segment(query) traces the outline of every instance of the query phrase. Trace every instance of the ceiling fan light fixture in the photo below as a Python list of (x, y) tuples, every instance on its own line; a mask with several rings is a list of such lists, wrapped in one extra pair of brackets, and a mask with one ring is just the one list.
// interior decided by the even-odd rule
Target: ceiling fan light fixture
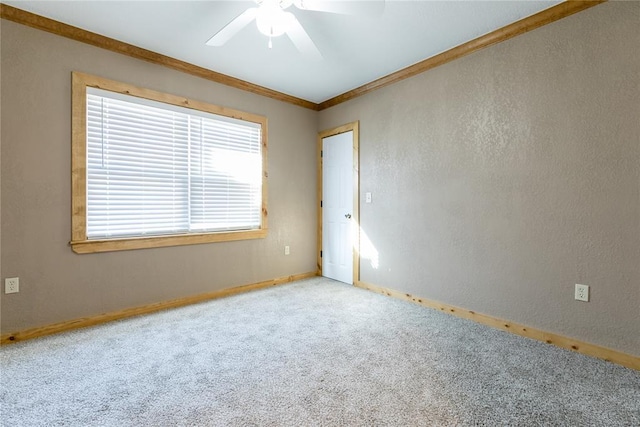
[(279, 5), (278, 2), (264, 1), (259, 8), (256, 17), (256, 23), (260, 32), (266, 36), (271, 37), (276, 37), (285, 33), (289, 29), (292, 14), (283, 10)]
[[(299, 0), (254, 0), (257, 6), (249, 8), (239, 15), (205, 43), (210, 46), (221, 46), (248, 24), (255, 20), (259, 32), (269, 38), (268, 47), (273, 48), (272, 38), (286, 33), (288, 37), (298, 51), (311, 60), (322, 60), (322, 55), (294, 14), (285, 10), (293, 5), (298, 6), (307, 5), (306, 1), (313, 2), (330, 2), (334, 0)], [(316, 3), (316, 9), (320, 9)]]

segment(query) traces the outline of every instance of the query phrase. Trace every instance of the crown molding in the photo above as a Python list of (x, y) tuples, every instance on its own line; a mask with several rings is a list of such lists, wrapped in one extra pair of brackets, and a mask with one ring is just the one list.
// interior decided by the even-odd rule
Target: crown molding
[(561, 19), (597, 5), (607, 0), (600, 1), (566, 1), (547, 9), (477, 38), (427, 59), (349, 91), (320, 103), (318, 110), (321, 111), (369, 93), (381, 88), (414, 76), (482, 49), (507, 40)]
[(318, 110), (318, 104), (220, 73), (164, 55), (95, 33), (16, 8), (5, 4), (0, 4), (0, 18), (11, 21), (104, 49), (179, 71), (221, 84), (312, 110)]
[(148, 50), (35, 14), (4, 4), (0, 4), (0, 18), (18, 23), (78, 41), (199, 77), (218, 83), (291, 104), (316, 111), (321, 111), (422, 73), (487, 47), (510, 39), (607, 1), (608, 0), (578, 1), (568, 0), (451, 49), (410, 66), (324, 101), (318, 104), (261, 86)]

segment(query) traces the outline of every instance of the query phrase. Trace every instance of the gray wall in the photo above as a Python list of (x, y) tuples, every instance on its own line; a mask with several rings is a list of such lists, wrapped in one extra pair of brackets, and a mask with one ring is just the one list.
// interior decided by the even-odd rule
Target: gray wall
[[(361, 204), (361, 224), (378, 253), (379, 268), (373, 268), (369, 260), (362, 260), (361, 280), (640, 355), (640, 56), (640, 2), (609, 2), (319, 114), (236, 90), (2, 20), (1, 129), (1, 277), (21, 276), (21, 293), (1, 296), (2, 333), (306, 271), (315, 269), (315, 132), (356, 120), (361, 122), (361, 193), (373, 192), (373, 204)], [(76, 256), (67, 245), (70, 235), (70, 71), (81, 71), (264, 115), (269, 118), (269, 238), (262, 240)], [(590, 284), (593, 301), (584, 304), (573, 300), (574, 283)], [(282, 256), (285, 243), (291, 245), (292, 255)]]
[[(588, 10), (320, 113), (320, 130), (360, 119), (361, 225), (379, 254), (379, 268), (373, 268), (369, 260), (362, 260), (361, 280), (565, 335), (640, 356), (640, 54), (640, 2), (610, 2)], [(584, 303), (573, 300), (574, 283), (591, 285), (592, 302)], [(374, 203), (364, 204), (364, 192), (372, 192)]]
[[(1, 295), (2, 333), (121, 309), (299, 273), (315, 271), (316, 225), (315, 189), (315, 144), (318, 113), (221, 85), (2, 20), (1, 129), (2, 261), (1, 278), (20, 276), (20, 294)], [(269, 121), (269, 234), (267, 239), (85, 255), (76, 255), (67, 244), (70, 239), (71, 71), (79, 71), (266, 116)], [(291, 255), (284, 257), (284, 245), (291, 245)]]

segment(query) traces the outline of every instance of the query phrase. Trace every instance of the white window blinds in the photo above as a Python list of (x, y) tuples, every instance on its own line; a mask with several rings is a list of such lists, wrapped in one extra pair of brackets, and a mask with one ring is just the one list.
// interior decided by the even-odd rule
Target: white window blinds
[(111, 92), (88, 88), (87, 95), (87, 239), (97, 239), (259, 229), (261, 225), (262, 178), (261, 125), (257, 124)]

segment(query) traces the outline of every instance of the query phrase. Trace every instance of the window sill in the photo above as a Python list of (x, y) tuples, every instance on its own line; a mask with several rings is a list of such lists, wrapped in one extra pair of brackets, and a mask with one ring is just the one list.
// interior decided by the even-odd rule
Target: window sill
[(72, 241), (70, 243), (74, 252), (81, 254), (105, 252), (152, 248), (201, 244), (217, 242), (242, 240), (257, 239), (265, 238), (267, 234), (267, 229), (260, 229), (258, 230), (242, 231), (211, 233), (180, 235), (168, 235), (148, 237), (140, 237), (120, 239)]

